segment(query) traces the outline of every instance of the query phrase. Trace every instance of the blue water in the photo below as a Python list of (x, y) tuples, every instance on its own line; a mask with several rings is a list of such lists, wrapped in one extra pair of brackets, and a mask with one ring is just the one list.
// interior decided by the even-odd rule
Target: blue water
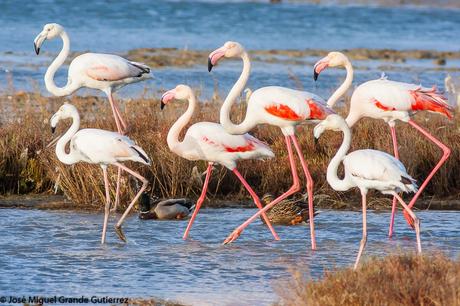
[[(0, 209), (0, 226), (2, 233), (0, 244), (0, 295), (80, 296), (155, 297), (170, 298), (194, 305), (271, 305), (276, 299), (275, 288), (290, 276), (289, 269), (294, 268), (309, 272), (314, 277), (320, 276), (324, 270), (352, 265), (358, 250), (362, 232), (361, 212), (324, 210), (316, 219), (318, 251), (309, 250), (309, 232), (307, 226), (285, 227), (275, 227), (282, 240), (274, 242), (267, 228), (258, 220), (244, 231), (241, 237), (231, 245), (224, 246), (220, 243), (238, 225), (254, 213), (254, 209), (205, 209), (201, 211), (191, 232), (191, 239), (184, 242), (181, 238), (187, 221), (142, 221), (133, 215), (126, 220), (124, 228), (128, 243), (120, 243), (113, 230), (115, 216), (110, 219), (107, 244), (101, 246), (99, 242), (103, 215), (71, 211), (51, 211), (8, 209)], [(460, 255), (460, 239), (459, 212), (437, 211), (420, 211), (416, 214), (421, 218), (422, 248), (424, 252), (441, 251), (454, 258)], [(368, 242), (363, 259), (367, 259), (370, 255), (381, 256), (396, 251), (411, 252), (415, 250), (415, 233), (409, 229), (400, 212), (396, 220), (396, 235), (391, 240), (386, 237), (389, 213), (368, 212)]]
[[(248, 49), (290, 49), (321, 48), (331, 50), (361, 47), (374, 48), (454, 50), (460, 48), (460, 36), (456, 33), (460, 26), (459, 10), (405, 7), (394, 8), (353, 6), (318, 5), (287, 3), (272, 5), (264, 1), (253, 2), (237, 1), (155, 1), (140, 0), (120, 1), (55, 1), (51, 0), (25, 1), (2, 0), (0, 7), (0, 91), (10, 90), (9, 80), (13, 79), (14, 89), (45, 91), (43, 77), (47, 67), (61, 47), (61, 40), (47, 41), (43, 47), (44, 54), (36, 56), (33, 51), (32, 42), (45, 23), (58, 22), (64, 25), (71, 39), (71, 49), (75, 51), (87, 51), (121, 53), (140, 47), (173, 47), (206, 50), (216, 49), (229, 39), (239, 41)], [(154, 80), (128, 86), (119, 92), (124, 97), (139, 96), (147, 87), (147, 92), (153, 96), (182, 82), (201, 89), (204, 98), (210, 97), (216, 83), (223, 97), (241, 72), (241, 64), (237, 62), (225, 62), (210, 75), (206, 70), (206, 58), (202, 64), (189, 68), (177, 68), (167, 67), (153, 70)], [(343, 78), (343, 71), (331, 69), (323, 73), (319, 83), (315, 84), (312, 79), (312, 66), (318, 58), (308, 58), (305, 65), (254, 63), (253, 70), (248, 86), (254, 89), (262, 86), (277, 85), (299, 88), (290, 76), (295, 75), (301, 82), (301, 87), (327, 97)], [(446, 72), (438, 70), (431, 60), (397, 63), (370, 61), (356, 61), (355, 85), (377, 77), (384, 71), (394, 80), (422, 83), (428, 86), (435, 84), (442, 89)], [(65, 84), (67, 75), (65, 65), (56, 76), (57, 84)], [(457, 71), (453, 76), (459, 76), (460, 65), (458, 61), (448, 61), (446, 68)], [(93, 91), (79, 90), (78, 94), (101, 94)]]
[(63, 23), (69, 32), (74, 50), (112, 51), (122, 51), (140, 47), (186, 47), (194, 49), (212, 49), (228, 40), (238, 40), (248, 47), (254, 49), (353, 48), (358, 47), (375, 48), (457, 50), (460, 45), (460, 37), (456, 34), (460, 24), (460, 15), (458, 10), (400, 7), (392, 8), (345, 6), (322, 6), (286, 3), (279, 5), (271, 5), (266, 2), (198, 1), (158, 1), (136, 0), (117, 1), (101, 0), (92, 1), (14, 0), (2, 0), (0, 4), (0, 51), (28, 51), (32, 53), (32, 41), (45, 23), (54, 22)]

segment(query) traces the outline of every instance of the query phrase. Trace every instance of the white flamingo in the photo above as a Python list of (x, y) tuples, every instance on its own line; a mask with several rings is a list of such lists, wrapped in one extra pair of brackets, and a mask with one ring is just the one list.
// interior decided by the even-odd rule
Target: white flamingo
[[(388, 80), (384, 75), (380, 79), (369, 81), (359, 85), (353, 93), (351, 98), (349, 114), (346, 119), (347, 124), (351, 127), (360, 119), (364, 117), (368, 117), (378, 119), (382, 119), (389, 124), (391, 132), (395, 157), (399, 160), (399, 155), (395, 127), (395, 121), (400, 120), (408, 123), (443, 150), (442, 157), (421, 185), (417, 192), (408, 204), (411, 209), (433, 176), (445, 162), (451, 153), (451, 149), (444, 144), (410, 118), (416, 111), (428, 111), (445, 115), (451, 120), (453, 108), (447, 103), (447, 99), (434, 88), (425, 88), (420, 85), (399, 82)], [(316, 80), (319, 74), (328, 67), (346, 66), (348, 76), (352, 70), (351, 64), (348, 66), (343, 63), (332, 61), (329, 55), (316, 63), (314, 67), (314, 79)], [(393, 198), (392, 211), (389, 230), (389, 236), (392, 236), (397, 199)], [(408, 223), (413, 227), (413, 221), (409, 215), (404, 211), (404, 215)], [(328, 99), (328, 106), (332, 108), (338, 99)]]
[[(259, 198), (250, 186), (236, 168), (236, 161), (243, 159), (261, 159), (274, 157), (274, 154), (268, 146), (256, 138), (248, 134), (238, 135), (232, 135), (226, 132), (220, 124), (211, 122), (202, 122), (196, 123), (189, 127), (182, 141), (179, 141), (179, 135), (184, 128), (190, 121), (196, 107), (197, 102), (194, 94), (190, 87), (185, 85), (178, 85), (174, 89), (170, 90), (163, 94), (161, 101), (161, 110), (168, 103), (173, 100), (187, 100), (189, 104), (186, 111), (173, 125), (170, 129), (167, 136), (167, 144), (171, 151), (184, 158), (192, 161), (199, 160), (203, 160), (208, 162), (208, 166), (205, 181), (203, 185), (202, 192), (196, 204), (196, 207), (184, 233), (183, 239), (187, 239), (190, 230), (196, 216), (206, 196), (207, 187), (211, 176), (213, 163), (217, 163), (223, 165), (234, 173), (249, 192), (258, 208), (262, 209), (262, 205)], [(280, 239), (276, 233), (264, 212), (262, 216), (276, 240)]]
[[(390, 194), (394, 196), (413, 219), (415, 225), (417, 244), (417, 251), (421, 254), (420, 229), (420, 222), (413, 212), (397, 193), (400, 192), (417, 192), (417, 187), (415, 180), (407, 173), (403, 164), (396, 158), (384, 152), (370, 149), (362, 150), (357, 150), (347, 154), (351, 144), (351, 133), (350, 129), (343, 118), (335, 114), (331, 114), (314, 128), (314, 137), (318, 139), (325, 130), (342, 131), (344, 135), (343, 141), (336, 154), (329, 163), (327, 170), (327, 181), (334, 190), (339, 191), (345, 191), (355, 187), (359, 188), (362, 196), (363, 222), (363, 234), (354, 268), (356, 269), (367, 240), (366, 215), (366, 197), (368, 190), (373, 189), (380, 191), (383, 194)], [(337, 173), (341, 162), (343, 162), (345, 174), (343, 179), (339, 178)]]
[[(62, 37), (63, 45), (62, 49), (47, 70), (44, 78), (46, 87), (49, 92), (56, 96), (65, 96), (71, 94), (80, 88), (85, 87), (103, 91), (107, 96), (111, 106), (115, 120), (118, 132), (122, 134), (126, 133), (128, 127), (121, 115), (118, 104), (112, 97), (112, 93), (124, 86), (133, 83), (145, 80), (150, 72), (150, 68), (142, 63), (129, 61), (119, 56), (109, 54), (87, 53), (78, 56), (73, 59), (69, 66), (67, 84), (63, 87), (58, 87), (54, 81), (54, 76), (56, 72), (62, 65), (68, 56), (70, 51), (70, 41), (69, 37), (62, 26), (55, 23), (45, 25), (41, 33), (37, 35), (34, 41), (34, 48), (37, 55), (39, 54), (41, 46), (45, 40), (51, 40), (58, 37)], [(119, 167), (118, 172), (116, 195), (114, 210), (116, 210), (119, 200), (119, 194), (121, 170)]]
[[(239, 124), (235, 125), (230, 119), (230, 111), (233, 104), (244, 88), (249, 77), (251, 64), (248, 54), (240, 44), (235, 42), (226, 42), (223, 46), (210, 54), (208, 60), (208, 71), (222, 58), (240, 57), (243, 62), (243, 71), (226, 98), (220, 112), (220, 122), (227, 132), (234, 134), (240, 134), (249, 131), (259, 124), (270, 124), (280, 128), (285, 138), (293, 180), (293, 184), (291, 188), (273, 201), (268, 207), (271, 207), (299, 190), (300, 186), (291, 145), (291, 140), (296, 150), (306, 177), (309, 209), (311, 244), (312, 249), (316, 249), (315, 232), (313, 218), (313, 181), (310, 174), (300, 146), (295, 135), (295, 126), (309, 120), (322, 120), (333, 111), (326, 106), (325, 101), (320, 97), (312, 93), (275, 86), (264, 87), (256, 90), (250, 95), (245, 119)], [(229, 243), (237, 239), (246, 226), (252, 221), (254, 216), (238, 227), (223, 243)], [(335, 95), (339, 97), (344, 94), (351, 83), (346, 82), (336, 90)]]
[[(58, 122), (64, 119), (71, 118), (73, 121), (71, 126), (63, 136), (58, 141), (56, 147), (56, 154), (59, 160), (65, 164), (70, 165), (80, 162), (85, 162), (100, 165), (103, 171), (106, 195), (106, 202), (103, 229), (101, 243), (105, 243), (106, 231), (110, 207), (110, 203), (109, 184), (107, 174), (107, 165), (114, 165), (127, 172), (138, 179), (143, 183), (141, 188), (133, 199), (115, 227), (117, 233), (120, 239), (126, 242), (126, 238), (121, 227), (126, 217), (139, 197), (144, 192), (149, 182), (141, 175), (122, 164), (123, 161), (133, 161), (142, 163), (146, 165), (150, 165), (150, 160), (144, 150), (128, 137), (115, 132), (98, 129), (85, 129), (79, 130), (80, 122), (80, 117), (76, 108), (72, 105), (66, 103), (60, 107), (58, 111), (51, 117), (51, 126), (53, 134)], [(65, 147), (70, 141), (70, 148), (69, 153), (66, 153)]]

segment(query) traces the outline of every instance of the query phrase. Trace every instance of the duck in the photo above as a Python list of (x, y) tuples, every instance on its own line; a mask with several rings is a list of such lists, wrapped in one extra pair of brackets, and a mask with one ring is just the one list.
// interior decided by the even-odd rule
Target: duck
[(187, 218), (188, 216), (193, 210), (195, 206), (191, 200), (186, 198), (172, 199), (162, 200), (157, 197), (153, 197), (152, 202), (149, 195), (146, 194), (141, 197), (139, 204), (139, 218), (143, 220), (148, 220), (152, 219), (159, 220), (181, 220)]
[[(285, 199), (280, 202), (272, 208), (267, 211), (267, 216), (272, 224), (289, 226), (290, 225), (297, 225), (304, 222), (307, 223), (309, 219), (308, 203), (301, 199)], [(272, 202), (276, 198), (270, 193), (266, 193), (262, 198), (262, 205), (265, 206)], [(314, 212), (314, 216), (320, 213), (318, 211)]]

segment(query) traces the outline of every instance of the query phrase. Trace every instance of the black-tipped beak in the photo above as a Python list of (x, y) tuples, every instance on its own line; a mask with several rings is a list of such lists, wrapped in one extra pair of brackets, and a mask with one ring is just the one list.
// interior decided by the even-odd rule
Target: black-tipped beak
[(162, 101), (161, 101), (160, 105), (160, 109), (163, 110), (166, 104)]
[(36, 43), (34, 41), (34, 48), (36, 55), (39, 55), (40, 49), (40, 47), (37, 47)]
[(51, 127), (51, 131), (54, 135), (56, 128), (56, 127)]
[(211, 71), (214, 65), (212, 63), (211, 58), (208, 58), (208, 72), (212, 72)]
[(314, 81), (317, 81), (319, 75), (320, 74), (316, 72), (316, 69), (314, 69), (314, 72), (313, 77)]

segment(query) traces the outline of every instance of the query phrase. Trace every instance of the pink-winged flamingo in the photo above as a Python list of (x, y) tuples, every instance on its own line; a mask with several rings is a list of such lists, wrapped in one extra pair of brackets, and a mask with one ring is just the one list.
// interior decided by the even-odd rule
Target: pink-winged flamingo
[[(450, 119), (454, 116), (452, 114), (453, 108), (447, 103), (447, 99), (434, 88), (425, 88), (420, 85), (406, 83), (388, 80), (384, 75), (380, 79), (368, 81), (358, 86), (352, 94), (349, 113), (346, 119), (347, 124), (351, 127), (360, 119), (364, 117), (368, 117), (378, 119), (382, 119), (389, 124), (393, 143), (394, 156), (399, 159), (398, 147), (395, 126), (395, 121), (400, 120), (408, 123), (424, 136), (440, 147), (443, 152), (442, 157), (423, 182), (414, 196), (408, 205), (411, 209), (433, 176), (445, 162), (452, 151), (448, 147), (411, 119), (411, 116), (418, 111), (428, 111), (445, 115)], [(314, 79), (316, 80), (321, 72), (328, 67), (346, 66), (348, 76), (352, 66), (345, 63), (339, 63), (332, 61), (329, 55), (315, 63), (314, 69)], [(392, 211), (388, 236), (392, 237), (394, 220), (396, 209), (397, 198), (393, 197)], [(404, 216), (408, 223), (413, 227), (413, 221), (408, 213), (404, 210)], [(328, 106), (332, 108), (338, 99), (328, 99)]]
[[(417, 248), (418, 253), (421, 253), (420, 229), (420, 222), (413, 212), (397, 193), (402, 192), (417, 192), (417, 186), (415, 181), (407, 172), (403, 164), (396, 158), (384, 152), (370, 149), (357, 150), (347, 154), (350, 148), (351, 142), (351, 131), (344, 119), (338, 115), (331, 114), (314, 128), (314, 136), (317, 140), (325, 130), (342, 131), (344, 136), (343, 141), (336, 154), (329, 163), (327, 170), (327, 181), (332, 188), (337, 191), (345, 191), (355, 187), (359, 188), (362, 198), (363, 220), (363, 234), (359, 250), (354, 267), (356, 270), (367, 240), (366, 211), (366, 198), (368, 190), (373, 189), (380, 191), (383, 194), (391, 194), (398, 200), (408, 214), (413, 218), (416, 232)], [(343, 179), (338, 178), (338, 168), (343, 161), (345, 175)]]
[[(291, 144), (291, 140), (294, 145), (306, 178), (306, 184), (308, 197), (311, 243), (312, 250), (316, 248), (315, 234), (313, 216), (313, 181), (309, 171), (300, 146), (295, 135), (295, 126), (310, 120), (321, 120), (334, 111), (327, 107), (324, 99), (312, 93), (276, 86), (263, 87), (253, 92), (250, 96), (245, 119), (239, 124), (235, 125), (230, 119), (230, 111), (233, 104), (244, 88), (249, 77), (251, 65), (248, 53), (238, 42), (226, 42), (222, 47), (212, 52), (208, 58), (208, 70), (211, 71), (212, 67), (216, 65), (220, 59), (238, 57), (243, 60), (243, 71), (226, 98), (220, 112), (220, 122), (227, 132), (234, 134), (239, 134), (249, 131), (259, 124), (268, 124), (280, 127), (285, 138), (293, 180), (293, 184), (291, 188), (273, 201), (266, 207), (272, 207), (287, 197), (300, 190), (300, 185)], [(246, 226), (250, 224), (259, 214), (257, 213), (236, 229), (223, 243), (229, 243), (237, 239)], [(340, 96), (345, 93), (349, 85), (344, 84), (337, 89), (336, 95)]]
[[(147, 187), (148, 181), (141, 175), (122, 164), (123, 161), (132, 161), (139, 162), (149, 166), (151, 162), (144, 150), (128, 137), (115, 132), (98, 129), (85, 129), (79, 130), (80, 122), (80, 117), (76, 108), (72, 105), (67, 103), (62, 105), (50, 120), (52, 131), (54, 133), (56, 126), (60, 120), (71, 118), (73, 121), (71, 126), (63, 136), (58, 140), (55, 151), (59, 160), (65, 164), (70, 165), (80, 162), (85, 162), (94, 164), (98, 164), (102, 167), (105, 186), (106, 198), (104, 221), (101, 243), (105, 243), (106, 231), (110, 207), (109, 183), (107, 175), (107, 165), (114, 165), (122, 169), (138, 179), (142, 182), (142, 186), (127, 208), (124, 213), (115, 226), (116, 232), (121, 240), (127, 242), (121, 227), (125, 219), (137, 200)], [(70, 142), (70, 148), (69, 153), (66, 153), (65, 146)]]
[[(182, 141), (179, 141), (179, 134), (190, 121), (197, 104), (195, 96), (191, 88), (185, 85), (178, 85), (175, 88), (164, 93), (161, 99), (161, 110), (167, 104), (173, 100), (188, 100), (188, 107), (186, 111), (173, 125), (169, 131), (167, 137), (167, 144), (171, 151), (184, 158), (190, 160), (203, 160), (208, 162), (206, 176), (201, 193), (192, 216), (183, 235), (183, 239), (187, 239), (189, 232), (197, 214), (206, 196), (207, 187), (211, 176), (213, 163), (221, 164), (233, 172), (238, 178), (250, 194), (258, 208), (262, 209), (262, 205), (259, 198), (250, 186), (236, 168), (236, 161), (243, 159), (261, 159), (274, 157), (274, 154), (268, 146), (250, 134), (234, 135), (228, 134), (220, 124), (211, 122), (198, 122), (189, 127)], [(279, 239), (266, 215), (263, 213), (263, 218), (276, 240)]]
[[(56, 96), (65, 96), (71, 94), (80, 88), (85, 87), (103, 91), (107, 96), (111, 106), (115, 120), (118, 132), (122, 134), (126, 133), (128, 127), (123, 119), (117, 102), (113, 99), (112, 94), (117, 90), (126, 85), (145, 80), (150, 72), (150, 68), (142, 63), (129, 61), (117, 55), (93, 53), (88, 53), (82, 54), (74, 58), (69, 66), (67, 84), (63, 87), (58, 87), (54, 81), (54, 76), (57, 70), (62, 66), (69, 54), (70, 50), (70, 41), (69, 37), (62, 26), (55, 23), (45, 25), (41, 33), (37, 35), (34, 41), (34, 48), (37, 55), (39, 54), (41, 46), (45, 40), (51, 40), (58, 37), (62, 37), (63, 45), (62, 49), (47, 70), (44, 78), (46, 87), (49, 92)], [(118, 168), (117, 187), (114, 210), (116, 210), (119, 202), (119, 195), (121, 168)]]

